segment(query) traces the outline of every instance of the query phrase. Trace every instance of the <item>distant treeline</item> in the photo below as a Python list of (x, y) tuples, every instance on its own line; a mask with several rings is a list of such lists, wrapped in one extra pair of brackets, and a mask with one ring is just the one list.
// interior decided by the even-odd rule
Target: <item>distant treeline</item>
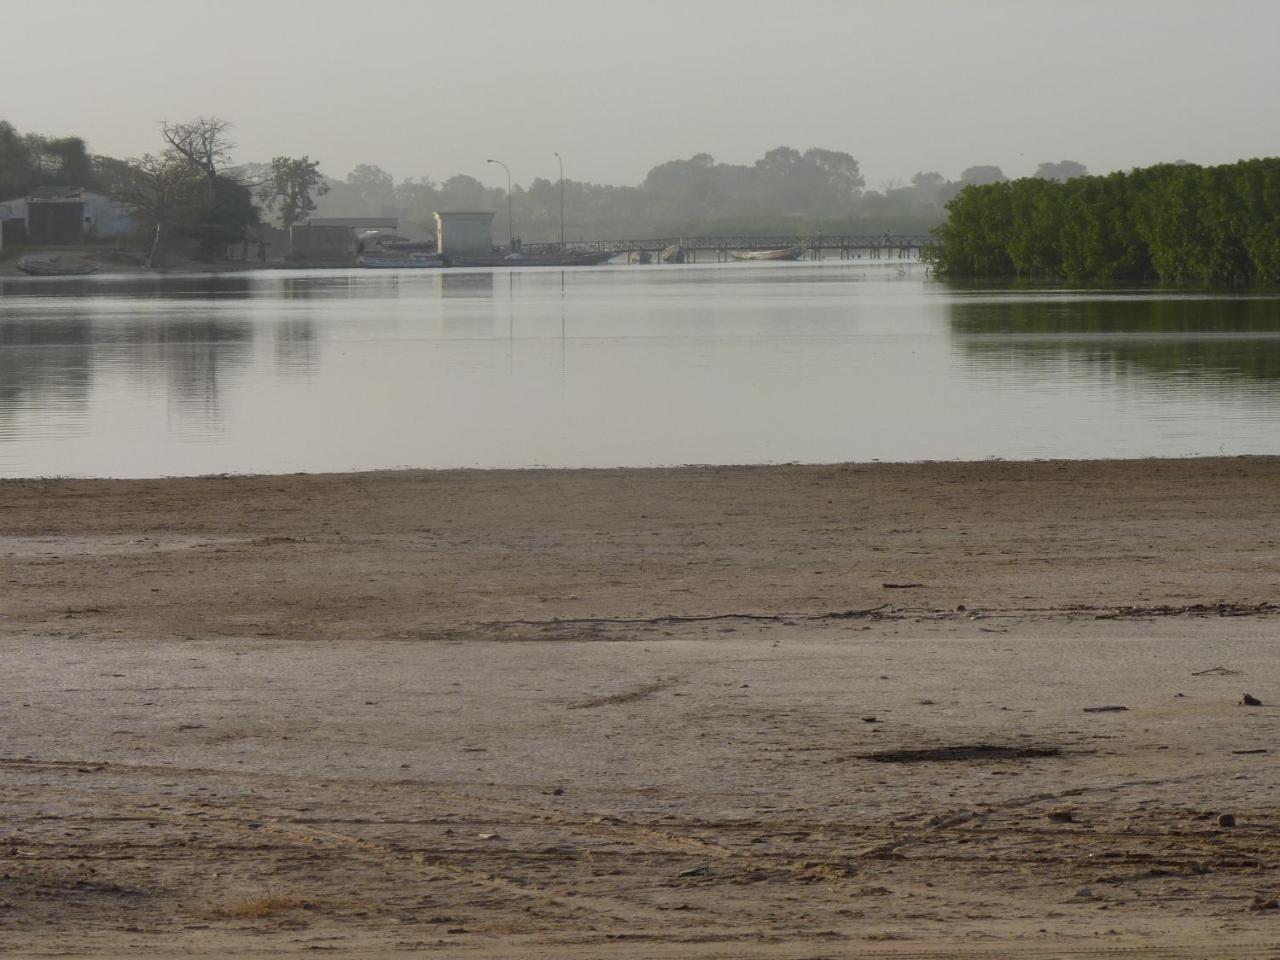
[[(396, 216), (405, 235), (434, 235), (434, 210), (495, 210), (494, 240), (506, 240), (507, 193), (464, 173), (437, 181), (426, 175), (397, 181), (377, 165), (360, 164), (339, 180), (308, 157), (274, 157), (271, 163), (233, 164), (232, 123), (215, 116), (162, 125), (155, 152), (126, 160), (91, 153), (82, 138), (23, 134), (0, 120), (0, 202), (30, 195), (42, 187), (82, 187), (120, 199), (132, 209), (155, 254), (163, 237), (193, 240), (210, 256), (224, 243), (233, 243), (267, 219), (285, 226), (316, 216)], [(932, 170), (868, 190), (858, 159), (846, 152), (815, 147), (803, 151), (782, 145), (748, 164), (723, 163), (704, 153), (659, 164), (636, 186), (597, 184), (566, 177), (564, 184), (564, 228), (567, 241), (750, 235), (926, 234), (945, 219), (948, 202), (964, 191), (991, 185), (1006, 189), (1081, 178), (1087, 170), (1071, 160), (1040, 164), (1035, 180), (1010, 183), (998, 166), (972, 165), (953, 181)], [(537, 177), (522, 186), (517, 169), (511, 197), (512, 231), (527, 242), (558, 240), (561, 226), (561, 186), (557, 179)]]
[(47, 137), (36, 134), (20, 134), (10, 123), (0, 120), (0, 200), (19, 198), (30, 194), (39, 188), (76, 186), (93, 190), (106, 188), (120, 164), (110, 158), (100, 158), (91, 156), (84, 141), (77, 137)]
[(1081, 176), (1061, 182), (1029, 179), (964, 187), (947, 205), (948, 220), (935, 231), (940, 244), (930, 252), (941, 275), (956, 278), (1014, 278), (1099, 281), (1133, 280), (1172, 283), (1240, 284), (1280, 282), (1280, 157), (1209, 167), (1182, 163), (1166, 164), (1103, 176)]
[[(803, 151), (786, 146), (772, 149), (750, 164), (726, 164), (705, 153), (656, 165), (638, 186), (593, 184), (565, 177), (565, 227), (567, 239), (636, 239), (693, 236), (841, 234), (926, 234), (945, 217), (945, 203), (967, 185), (1007, 180), (998, 166), (970, 166), (954, 182), (935, 172), (917, 172), (908, 182), (885, 183), (878, 189), (867, 189), (858, 161), (848, 153), (814, 147)], [(506, 190), (487, 187), (473, 176), (458, 174), (438, 182), (426, 176), (397, 182), (377, 165), (360, 164), (342, 180), (329, 179), (329, 193), (318, 200), (318, 216), (399, 216), (403, 230), (416, 233), (433, 232), (432, 211), (446, 209), (489, 209), (497, 211), (495, 238), (506, 238)], [(539, 178), (513, 188), (513, 232), (527, 241), (558, 239), (560, 226), (560, 186), (557, 179)], [(1075, 161), (1041, 164), (1036, 176), (1063, 178), (1087, 172)]]

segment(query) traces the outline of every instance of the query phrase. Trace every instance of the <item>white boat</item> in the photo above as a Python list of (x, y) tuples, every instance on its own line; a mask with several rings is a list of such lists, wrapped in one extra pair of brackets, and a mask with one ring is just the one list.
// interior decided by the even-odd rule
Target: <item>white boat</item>
[(732, 256), (735, 260), (746, 261), (791, 261), (800, 259), (803, 255), (804, 251), (803, 247), (797, 247), (772, 250), (748, 251), (733, 252)]

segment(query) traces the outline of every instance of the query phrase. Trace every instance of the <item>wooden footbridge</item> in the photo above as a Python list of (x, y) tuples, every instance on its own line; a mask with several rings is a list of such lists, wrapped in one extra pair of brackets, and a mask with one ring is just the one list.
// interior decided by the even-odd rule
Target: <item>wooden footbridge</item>
[[(718, 261), (728, 260), (736, 252), (790, 249), (801, 248), (806, 259), (823, 259), (829, 257), (843, 259), (918, 259), (922, 251), (937, 241), (930, 235), (818, 235), (689, 237), (607, 240), (571, 241), (565, 245), (570, 252), (648, 253), (656, 255), (669, 248), (682, 248), (689, 262), (697, 262), (699, 252), (706, 254), (714, 253)], [(560, 243), (523, 243), (522, 250), (529, 255), (554, 255), (562, 252)]]

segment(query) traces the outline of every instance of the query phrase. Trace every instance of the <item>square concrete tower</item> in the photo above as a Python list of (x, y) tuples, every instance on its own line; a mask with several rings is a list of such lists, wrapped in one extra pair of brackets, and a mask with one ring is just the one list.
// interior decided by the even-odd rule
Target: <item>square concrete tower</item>
[(452, 256), (491, 256), (493, 252), (493, 220), (495, 215), (494, 211), (436, 211), (434, 215), (437, 226), (437, 251)]

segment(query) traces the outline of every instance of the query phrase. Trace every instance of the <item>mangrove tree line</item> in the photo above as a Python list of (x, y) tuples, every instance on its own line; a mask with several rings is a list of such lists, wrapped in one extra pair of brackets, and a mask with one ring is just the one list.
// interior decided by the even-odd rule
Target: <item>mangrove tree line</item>
[(1066, 180), (1030, 179), (966, 186), (947, 204), (948, 218), (935, 232), (939, 243), (930, 253), (940, 274), (954, 278), (1009, 278), (1223, 284), (1280, 283), (1280, 157), (1209, 167), (1176, 162), (1101, 176), (1081, 176)]

